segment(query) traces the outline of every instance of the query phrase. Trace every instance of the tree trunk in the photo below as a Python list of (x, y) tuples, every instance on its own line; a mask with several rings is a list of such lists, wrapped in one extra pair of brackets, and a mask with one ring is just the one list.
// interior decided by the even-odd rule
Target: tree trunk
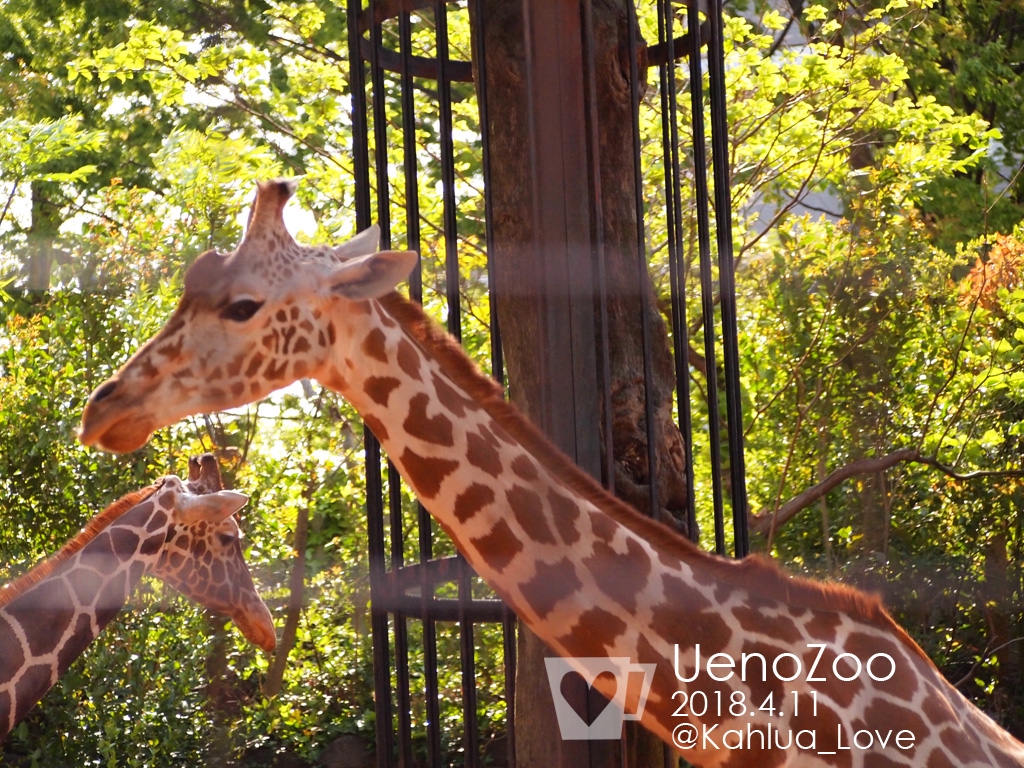
[(264, 684), (264, 695), (271, 699), (276, 696), (283, 690), (283, 679), (287, 666), (288, 658), (295, 645), (305, 597), (306, 555), (309, 521), (309, 511), (317, 486), (315, 478), (311, 469), (303, 496), (303, 503), (296, 513), (296, 527), (294, 535), (295, 558), (289, 578), (289, 596), (284, 627), (274, 658), (268, 669), (266, 680)]
[(861, 519), (860, 523), (862, 535), (859, 548), (859, 561), (857, 569), (859, 586), (864, 590), (878, 594), (884, 597), (887, 585), (886, 568), (891, 501), (886, 482), (884, 471), (879, 471), (865, 478), (860, 496)]
[(984, 581), (979, 590), (979, 601), (985, 616), (989, 631), (988, 646), (997, 660), (995, 689), (997, 699), (1003, 699), (996, 704), (1004, 704), (1011, 697), (1020, 674), (1020, 655), (1017, 643), (1012, 636), (1010, 615), (1011, 597), (1006, 533), (998, 532), (985, 544), (984, 571)]
[(34, 292), (45, 292), (49, 290), (54, 256), (54, 243), (61, 225), (59, 208), (51, 202), (56, 193), (53, 184), (42, 182), (32, 182), (31, 187), (31, 227), (28, 234), (28, 254), (25, 269), (28, 290)]
[[(594, 0), (594, 51), (600, 161), (599, 202), (602, 218), (608, 292), (608, 350), (615, 491), (628, 502), (650, 513), (642, 335), (643, 309), (646, 292), (654, 371), (652, 393), (656, 424), (659, 513), (666, 519), (685, 521), (686, 496), (684, 443), (672, 419), (673, 369), (664, 322), (656, 312), (651, 283), (639, 262), (634, 184), (633, 115), (629, 83), (629, 29), (626, 0)], [(495, 244), (493, 257), (499, 321), (511, 400), (544, 429), (552, 409), (580, 410), (580, 403), (548, 403), (549, 377), (568, 374), (547, 367), (537, 341), (547, 339), (552, 329), (543, 327), (554, 292), (562, 287), (534, 283), (538, 271), (534, 184), (530, 162), (532, 130), (538, 143), (548, 140), (548, 126), (535, 124), (529, 112), (530, 81), (525, 65), (523, 3), (512, 0), (485, 0), (483, 35), (486, 57), (490, 176)], [(554, 765), (557, 754), (566, 766), (573, 743), (560, 740), (543, 662), (552, 652), (521, 626), (516, 691), (516, 758), (519, 766)], [(664, 765), (661, 742), (640, 730), (627, 748), (630, 766)], [(568, 242), (570, 257), (583, 269), (590, 269), (591, 252)], [(584, 172), (566, 192), (567, 208), (589, 181)], [(534, 78), (563, 77), (582, 79), (580, 72), (534, 72)], [(612, 765), (621, 764), (619, 752), (602, 743), (601, 750)], [(569, 221), (568, 241), (578, 225), (588, 234), (592, 224)], [(597, 328), (596, 303), (586, 316)], [(600, 414), (602, 402), (582, 404)], [(566, 127), (550, 125), (552, 133)], [(599, 333), (586, 328), (600, 342)]]

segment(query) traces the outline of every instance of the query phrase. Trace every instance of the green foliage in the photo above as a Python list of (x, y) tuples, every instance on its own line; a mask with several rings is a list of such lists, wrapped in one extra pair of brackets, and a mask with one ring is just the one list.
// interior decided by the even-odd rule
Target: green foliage
[[(1021, 118), (1024, 90), (1019, 65), (1024, 49), (1024, 39), (1019, 33), (1024, 17), (1019, 5), (982, 0), (945, 0), (933, 2), (886, 4), (881, 0), (865, 3), (826, 2), (796, 21), (809, 40), (843, 40), (852, 47), (866, 29), (886, 28), (886, 36), (875, 43), (877, 50), (897, 52), (906, 65), (906, 92), (919, 103), (930, 99), (963, 115), (976, 116), (992, 126), (996, 140), (989, 145), (984, 163), (950, 176), (943, 176), (928, 185), (921, 203), (935, 229), (936, 244), (953, 254), (959, 241), (1008, 230), (1024, 217), (1024, 177), (1019, 173), (1024, 161), (1024, 135)], [(788, 5), (797, 10), (800, 5), (795, 0)]]
[(95, 165), (83, 165), (70, 172), (49, 172), (45, 169), (56, 160), (75, 155), (84, 151), (97, 149), (104, 137), (100, 132), (82, 130), (79, 117), (63, 117), (57, 120), (31, 123), (11, 117), (0, 122), (0, 167), (3, 171), (2, 180), (18, 182), (39, 180), (75, 183), (83, 181), (97, 169)]

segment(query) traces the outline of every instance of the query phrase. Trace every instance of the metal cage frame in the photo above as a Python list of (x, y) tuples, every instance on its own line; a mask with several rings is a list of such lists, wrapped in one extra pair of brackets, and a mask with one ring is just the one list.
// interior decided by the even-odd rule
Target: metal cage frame
[[(483, 765), (482, 746), (476, 726), (475, 625), (499, 623), (503, 636), (507, 745), (501, 757), (514, 766), (514, 690), (516, 671), (516, 616), (499, 600), (474, 594), (472, 571), (460, 555), (437, 557), (430, 516), (419, 503), (414, 513), (417, 540), (415, 562), (406, 562), (408, 511), (403, 508), (398, 472), (382, 456), (379, 444), (367, 428), (365, 442), (378, 766), (450, 765), (444, 753), (439, 709), (438, 628), (457, 628), (461, 671), (462, 765)], [(695, 8), (674, 8), (669, 0), (656, 0), (659, 40), (645, 51), (648, 63), (658, 71), (666, 184), (665, 197), (678, 422), (687, 451), (690, 531), (696, 533), (687, 332), (685, 242), (680, 169), (684, 150), (693, 169), (702, 323), (714, 332), (704, 332), (706, 360), (722, 362), (726, 413), (720, 414), (716, 376), (707, 377), (708, 424), (725, 423), (734, 551), (740, 557), (748, 551), (737, 328), (730, 215), (719, 216), (713, 234), (710, 210), (730, 211), (722, 20), (720, 3), (702, 20)], [(391, 191), (395, 184), (388, 156), (386, 75), (397, 85), (401, 128), (407, 247), (418, 249), (421, 242), (413, 78), (435, 83), (442, 185), (448, 331), (461, 340), (451, 83), (475, 82), (480, 124), (488, 268), (492, 267), (493, 237), (490, 214), (486, 76), (487, 57), (480, 26), (486, 24), (484, 0), (367, 0), (349, 0), (347, 9), (357, 225), (365, 228), (376, 218), (382, 230), (382, 247), (392, 246)], [(577, 35), (585, 71), (572, 74), (583, 87), (586, 151), (576, 158), (564, 158), (564, 148), (530, 144), (535, 194), (561, 194), (539, 178), (554, 160), (571, 164), (593, 179), (598, 172), (597, 124), (599, 120), (593, 77), (593, 17), (591, 0), (523, 0), (525, 35)], [(543, 89), (556, 77), (564, 46), (526, 40), (531, 121), (571, 120)], [(722, 464), (723, 435), (713, 428), (708, 433), (712, 474), (715, 551), (726, 554), (726, 471)], [(448, 6), (473, 6), (477, 24), (471, 31), (477, 62), (449, 58)], [(632, 34), (629, 55), (634, 114), (634, 152), (639, 249), (645, 252), (639, 125), (639, 61), (636, 38)], [(680, 147), (677, 70), (686, 59), (691, 104), (693, 147)], [(413, 19), (425, 9), (434, 19), (436, 59), (413, 54)], [(496, 312), (490, 312), (491, 370), (501, 382), (504, 368)], [(425, 734), (418, 733), (412, 712), (412, 679), (422, 674)], [(411, 622), (422, 629), (423, 670), (414, 669), (410, 657)], [(603, 287), (603, 247), (598, 235), (590, 268), (599, 295)], [(593, 183), (582, 194), (589, 195), (588, 215), (599, 224), (601, 213)], [(398, 51), (384, 46), (383, 25), (397, 26)], [(417, 270), (410, 281), (410, 298), (423, 302), (422, 278)], [(686, 34), (672, 37), (677, 13), (686, 9)], [(425, 740), (425, 762), (414, 756), (414, 741)], [(501, 295), (492, 274), (487, 284), (490, 301)], [(650, 355), (645, 353), (644, 379), (650, 392)], [(651, 405), (648, 397), (648, 446), (653, 444)], [(657, 483), (650, 482), (651, 509), (657, 509)], [(630, 23), (636, 26), (635, 5), (627, 1)], [(645, 322), (643, 344), (649, 350), (649, 331)], [(596, 345), (609, 343), (598, 328)], [(708, 154), (713, 184), (708, 185)], [(602, 296), (589, 297), (602, 307)], [(543, 51), (531, 61), (530, 50)]]

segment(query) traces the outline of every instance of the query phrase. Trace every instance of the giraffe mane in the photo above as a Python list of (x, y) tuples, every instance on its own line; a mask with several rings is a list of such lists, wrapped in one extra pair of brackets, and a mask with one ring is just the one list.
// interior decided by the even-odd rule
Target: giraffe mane
[(5, 607), (28, 590), (54, 573), (56, 569), (80, 551), (113, 522), (132, 508), (149, 498), (162, 486), (160, 482), (148, 487), (126, 494), (88, 521), (83, 528), (58, 551), (6, 585), (0, 586), (0, 608)]
[(465, 353), (462, 347), (416, 304), (394, 291), (378, 299), (384, 309), (422, 349), (434, 357), (453, 381), (478, 402), (490, 416), (572, 492), (582, 497), (647, 541), (657, 550), (692, 565), (715, 579), (769, 599), (817, 611), (845, 613), (890, 630), (931, 666), (935, 665), (907, 632), (887, 613), (879, 597), (846, 585), (791, 576), (767, 556), (755, 554), (738, 561), (708, 553), (664, 524), (643, 514), (610, 493), (560, 451), (513, 405), (506, 400), (503, 389), (491, 378), (485, 375)]

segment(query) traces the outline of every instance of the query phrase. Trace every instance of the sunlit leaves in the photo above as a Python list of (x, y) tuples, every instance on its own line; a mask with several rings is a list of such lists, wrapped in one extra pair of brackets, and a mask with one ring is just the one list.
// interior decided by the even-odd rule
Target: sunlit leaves
[(9, 182), (46, 181), (80, 182), (96, 170), (95, 165), (82, 165), (71, 171), (59, 172), (46, 169), (54, 161), (71, 157), (83, 151), (91, 151), (97, 149), (104, 139), (103, 132), (83, 129), (79, 118), (70, 116), (54, 120), (45, 120), (34, 123), (12, 117), (0, 121), (0, 180)]
[[(770, 37), (755, 34), (747, 21), (735, 17), (726, 26), (733, 43), (727, 58), (727, 76), (733, 97), (729, 100), (731, 134), (736, 152), (733, 200), (739, 206), (768, 201), (782, 203), (825, 188), (844, 195), (850, 188), (850, 156), (861, 147), (869, 148), (882, 171), (873, 184), (899, 184), (891, 190), (899, 204), (914, 202), (931, 179), (966, 170), (978, 161), (995, 135), (978, 117), (964, 117), (928, 98), (913, 100), (901, 92), (908, 73), (900, 57), (871, 49), (872, 34), (864, 33), (849, 47), (818, 41), (779, 49), (769, 54), (775, 43)], [(804, 13), (810, 20), (823, 21), (828, 17), (824, 6), (809, 6)], [(897, 177), (883, 169), (897, 166)], [(778, 25), (771, 16), (767, 26)]]

